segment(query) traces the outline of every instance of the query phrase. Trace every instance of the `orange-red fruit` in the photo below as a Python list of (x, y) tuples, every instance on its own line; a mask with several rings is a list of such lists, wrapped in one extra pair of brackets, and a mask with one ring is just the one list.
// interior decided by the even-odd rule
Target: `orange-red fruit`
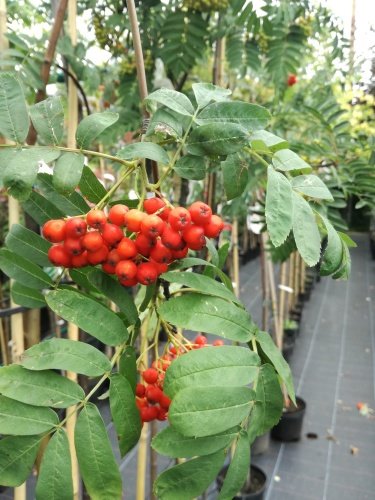
[(163, 393), (161, 399), (160, 398), (159, 402), (160, 405), (163, 409), (168, 410), (171, 403), (171, 402), (170, 398)]
[(194, 340), (193, 343), (202, 346), (207, 344), (207, 338), (203, 335), (197, 335)]
[(165, 421), (167, 418), (167, 413), (165, 409), (160, 407), (159, 406), (158, 411), (157, 420), (161, 421)]
[(165, 227), (165, 222), (161, 218), (156, 215), (146, 215), (142, 221), (140, 227), (141, 233), (148, 237), (152, 238), (156, 238), (162, 234)]
[(71, 259), (71, 266), (74, 268), (78, 268), (83, 267), (88, 265), (88, 262), (87, 257), (88, 253), (89, 252), (85, 251), (79, 255), (72, 256)]
[(295, 74), (291, 74), (291, 76), (290, 74), (287, 80), (287, 84), (288, 86), (292, 86), (297, 83), (297, 78)]
[(103, 239), (101, 235), (98, 231), (93, 231), (88, 233), (87, 233), (83, 236), (81, 240), (83, 248), (84, 248), (90, 252), (95, 252), (99, 250), (103, 245)]
[(150, 258), (155, 261), (159, 263), (163, 263), (167, 264), (171, 262), (172, 258), (172, 254), (171, 250), (166, 247), (160, 240), (157, 240), (155, 245), (152, 249), (150, 253)]
[(103, 263), (107, 260), (109, 252), (108, 248), (104, 245), (101, 248), (94, 252), (88, 252), (87, 257), (89, 264), (94, 265), (102, 264)]
[(142, 234), (138, 234), (135, 240), (135, 244), (137, 249), (139, 253), (146, 257), (148, 257), (149, 256), (152, 249), (155, 245), (156, 241), (148, 237), (141, 233)]
[(144, 422), (149, 422), (156, 419), (158, 415), (158, 409), (154, 406), (148, 406), (140, 408), (140, 412), (141, 420)]
[(80, 255), (84, 250), (81, 243), (80, 239), (74, 238), (66, 238), (63, 244), (64, 248), (68, 254), (74, 256)]
[(179, 232), (174, 230), (171, 228), (167, 226), (164, 230), (162, 235), (161, 238), (162, 243), (168, 248), (172, 250), (177, 250), (183, 247), (184, 245), (182, 238)]
[(172, 209), (168, 217), (168, 221), (172, 229), (176, 231), (182, 230), (186, 228), (190, 225), (191, 221), (191, 216), (188, 210), (182, 207), (178, 207), (173, 209)]
[(126, 223), (124, 219), (125, 215), (129, 210), (129, 208), (125, 205), (121, 204), (117, 204), (113, 206), (112, 206), (108, 214), (108, 218), (111, 223), (116, 225), (118, 226), (122, 226)]
[(205, 236), (209, 237), (210, 238), (217, 238), (223, 229), (224, 227), (224, 223), (222, 219), (218, 216), (213, 214), (209, 222), (203, 226)]
[(121, 260), (119, 253), (118, 253), (117, 249), (111, 249), (109, 253), (107, 259), (106, 264), (110, 265), (108, 266), (116, 267), (117, 263)]
[(109, 245), (114, 246), (118, 244), (122, 239), (124, 235), (123, 236), (123, 231), (121, 230), (119, 226), (109, 223), (107, 223), (103, 226), (102, 231), (102, 236), (103, 238)]
[(120, 280), (124, 281), (134, 279), (137, 274), (137, 266), (133, 261), (129, 260), (121, 260), (116, 266), (116, 274)]
[(120, 242), (117, 247), (117, 251), (120, 258), (125, 259), (131, 259), (137, 256), (138, 250), (133, 240), (129, 239), (131, 238), (124, 237)]
[(107, 221), (107, 218), (105, 214), (102, 210), (94, 209), (87, 213), (86, 220), (88, 225), (93, 228), (99, 230), (103, 228)]
[(212, 211), (210, 207), (206, 204), (202, 202), (198, 201), (192, 204), (189, 208), (189, 212), (191, 216), (192, 221), (196, 224), (198, 225), (202, 225), (207, 224), (210, 220), (212, 215)]
[(58, 243), (64, 240), (66, 233), (66, 224), (64, 220), (48, 220), (44, 225), (42, 229), (42, 233), (45, 238), (49, 241), (53, 243)]
[(160, 402), (163, 396), (163, 394), (162, 390), (158, 387), (151, 385), (150, 385), (146, 387), (145, 393), (147, 400), (151, 403), (156, 403)]
[(224, 345), (224, 341), (220, 339), (216, 339), (213, 343), (212, 345), (215, 346), (220, 346)]
[(63, 245), (53, 245), (48, 251), (48, 257), (51, 262), (54, 266), (69, 267), (70, 267), (71, 263), (71, 257), (64, 248)]
[(183, 231), (183, 237), (188, 247), (193, 250), (201, 250), (206, 244), (204, 232), (203, 228), (199, 226), (191, 226)]
[(148, 285), (154, 283), (156, 280), (158, 276), (158, 270), (155, 264), (151, 262), (147, 262), (139, 264), (137, 271), (137, 278), (138, 282), (144, 285)]
[(108, 263), (108, 260), (102, 264), (102, 270), (108, 274), (116, 274), (116, 270), (115, 266), (112, 266), (112, 265)]
[(175, 259), (181, 259), (185, 257), (186, 257), (187, 254), (189, 249), (186, 245), (185, 247), (180, 250), (172, 250), (172, 258)]
[(157, 383), (158, 376), (158, 372), (156, 369), (152, 368), (147, 368), (149, 369), (144, 370), (142, 374), (144, 381), (149, 384), (154, 384), (156, 381)]
[(136, 277), (133, 278), (128, 280), (123, 280), (119, 279), (120, 284), (123, 286), (128, 287), (132, 287), (138, 284), (138, 281)]
[(171, 213), (171, 208), (169, 207), (165, 207), (162, 212), (161, 212), (158, 214), (161, 219), (167, 222), (168, 222), (170, 211)]
[(83, 219), (79, 218), (71, 218), (66, 221), (65, 227), (66, 237), (69, 238), (79, 238), (85, 234), (86, 234), (87, 229), (87, 225), (85, 221)]
[(141, 383), (137, 383), (135, 392), (136, 396), (140, 397), (140, 398), (144, 397), (146, 391), (146, 387), (142, 384)]
[(156, 267), (158, 272), (158, 276), (168, 271), (168, 265), (169, 264), (156, 262), (152, 260), (151, 261)]
[(139, 410), (144, 407), (148, 407), (148, 403), (147, 399), (142, 397), (143, 398), (136, 398), (136, 404)]
[(137, 209), (131, 209), (125, 214), (124, 218), (125, 224), (130, 232), (138, 232), (140, 229), (141, 224), (142, 220), (146, 217), (146, 214)]
[(148, 214), (153, 214), (162, 208), (166, 206), (165, 202), (162, 199), (155, 197), (144, 200), (144, 206), (143, 204), (144, 209), (147, 213)]

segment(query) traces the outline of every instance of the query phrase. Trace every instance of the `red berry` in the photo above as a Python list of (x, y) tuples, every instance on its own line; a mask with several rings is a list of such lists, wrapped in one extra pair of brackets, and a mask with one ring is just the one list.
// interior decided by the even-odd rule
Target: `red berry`
[(150, 258), (154, 261), (167, 264), (171, 262), (172, 258), (172, 252), (159, 240), (157, 240), (155, 245), (152, 249), (150, 253)]
[(163, 409), (168, 410), (171, 403), (171, 402), (170, 398), (163, 393), (163, 394), (159, 402), (160, 405)]
[(183, 231), (183, 237), (188, 247), (193, 250), (200, 250), (204, 247), (206, 243), (203, 228), (199, 226), (191, 226)]
[(119, 256), (123, 259), (131, 259), (137, 256), (138, 250), (134, 241), (129, 238), (125, 237), (120, 241), (120, 242), (117, 247), (117, 251)]
[(174, 230), (171, 228), (167, 226), (164, 230), (162, 235), (161, 238), (162, 243), (168, 248), (173, 250), (177, 250), (183, 247), (184, 245), (182, 238), (179, 232)]
[(144, 370), (142, 374), (142, 376), (145, 382), (149, 384), (154, 384), (158, 379), (158, 372), (156, 369), (152, 368), (147, 368), (149, 369)]
[(88, 253), (89, 252), (85, 251), (79, 255), (74, 256), (74, 254), (71, 258), (71, 265), (73, 268), (77, 268), (84, 267), (88, 265), (88, 262), (87, 257)]
[(141, 407), (140, 412), (141, 420), (144, 422), (149, 422), (156, 419), (158, 415), (158, 410), (156, 407), (152, 406)]
[(160, 402), (161, 398), (163, 397), (163, 393), (161, 389), (152, 385), (148, 385), (146, 389), (145, 393), (147, 400), (151, 403), (156, 403)]
[(200, 335), (196, 336), (193, 342), (195, 344), (201, 347), (207, 344), (207, 338), (203, 335)]
[(148, 237), (152, 238), (156, 238), (162, 234), (165, 227), (165, 222), (161, 218), (156, 215), (146, 215), (142, 221), (140, 227), (141, 233)]
[(48, 251), (48, 257), (51, 262), (54, 266), (69, 267), (71, 266), (71, 255), (69, 255), (62, 245), (53, 245), (55, 246), (50, 247)]
[(141, 397), (139, 398), (144, 397), (146, 391), (146, 387), (142, 384), (141, 383), (137, 383), (135, 392), (136, 396)]
[(81, 240), (76, 238), (66, 238), (63, 244), (64, 248), (68, 254), (74, 256), (80, 255), (84, 250), (82, 246)]
[(189, 207), (189, 212), (191, 216), (192, 221), (196, 224), (198, 225), (202, 225), (207, 224), (210, 220), (212, 215), (212, 211), (210, 207), (206, 204), (202, 202), (199, 201), (194, 203)]
[(120, 228), (119, 226), (113, 224), (107, 223), (103, 226), (101, 233), (103, 238), (109, 245), (114, 246), (118, 244), (122, 239), (124, 237), (123, 232)]
[(216, 339), (212, 344), (214, 346), (220, 346), (224, 345), (224, 341), (220, 339)]
[(101, 210), (94, 209), (87, 213), (86, 220), (88, 225), (93, 228), (99, 230), (103, 228), (107, 221), (107, 218), (105, 214), (102, 210)]
[(175, 259), (181, 259), (185, 257), (186, 257), (187, 254), (189, 249), (188, 246), (185, 246), (183, 249), (179, 250), (172, 250), (172, 258)]
[(115, 274), (115, 267), (108, 263), (108, 260), (102, 264), (102, 270), (108, 274)]
[(134, 278), (137, 274), (137, 266), (133, 261), (129, 260), (121, 260), (116, 266), (116, 274), (120, 280), (124, 281), (125, 280), (129, 280)]
[(291, 74), (291, 76), (290, 74), (287, 80), (287, 84), (288, 86), (292, 86), (297, 83), (297, 78), (295, 74)]
[(171, 213), (171, 209), (170, 207), (166, 207), (158, 214), (161, 219), (167, 222), (168, 222), (170, 211)]
[(137, 209), (131, 209), (124, 215), (125, 224), (130, 232), (139, 232), (142, 220), (146, 217), (146, 214)]
[(157, 420), (161, 421), (165, 421), (167, 418), (167, 413), (164, 408), (159, 407), (158, 410)]
[(172, 229), (176, 231), (182, 230), (186, 228), (190, 225), (191, 221), (191, 216), (188, 210), (182, 207), (178, 207), (173, 209), (172, 209), (168, 217), (168, 221)]
[(136, 404), (139, 410), (144, 407), (148, 407), (148, 402), (146, 398), (136, 398)]
[(112, 206), (108, 214), (108, 218), (111, 223), (116, 225), (118, 226), (122, 226), (126, 223), (124, 219), (125, 215), (129, 210), (129, 208), (125, 205), (121, 204), (117, 204), (113, 206)]
[(132, 287), (138, 284), (138, 281), (136, 277), (133, 278), (128, 280), (123, 280), (119, 279), (120, 284), (123, 286), (128, 287)]
[(141, 233), (142, 234), (138, 234), (135, 240), (135, 244), (137, 249), (140, 254), (146, 257), (148, 257), (153, 247), (155, 246), (156, 242), (155, 240), (148, 237)]
[(156, 267), (158, 272), (158, 276), (168, 271), (168, 264), (164, 263), (160, 263), (152, 260), (149, 262), (152, 262)]
[(166, 206), (165, 202), (161, 199), (157, 197), (153, 197), (145, 200), (143, 206), (144, 210), (149, 214), (153, 214), (162, 208)]
[(109, 253), (107, 259), (106, 264), (110, 265), (108, 266), (116, 267), (117, 263), (121, 260), (119, 253), (118, 253), (117, 249), (111, 249)]
[(66, 224), (64, 220), (48, 220), (44, 225), (42, 229), (42, 233), (45, 238), (49, 241), (53, 243), (59, 243), (65, 239), (66, 231)]
[(144, 285), (148, 285), (154, 283), (156, 280), (158, 276), (158, 270), (156, 266), (156, 265), (151, 262), (147, 262), (139, 264), (137, 272), (137, 278), (138, 282)]
[(69, 238), (79, 238), (85, 234), (86, 234), (87, 229), (87, 225), (85, 221), (81, 218), (72, 218), (67, 220), (65, 225), (66, 237)]
[(103, 263), (107, 260), (109, 252), (108, 248), (104, 245), (101, 248), (94, 252), (88, 252), (87, 257), (89, 264), (94, 265), (102, 264)]
[(224, 227), (224, 223), (222, 219), (218, 216), (213, 214), (209, 222), (203, 226), (205, 236), (209, 237), (210, 238), (217, 238), (223, 229)]
[(98, 231), (93, 231), (88, 233), (87, 233), (83, 236), (81, 240), (83, 248), (84, 248), (90, 252), (95, 252), (99, 250), (103, 245), (104, 241), (101, 235)]

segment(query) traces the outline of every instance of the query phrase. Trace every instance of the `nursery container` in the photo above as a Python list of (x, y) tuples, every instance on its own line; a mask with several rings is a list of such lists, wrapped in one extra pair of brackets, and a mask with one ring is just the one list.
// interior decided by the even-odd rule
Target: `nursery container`
[(283, 410), (282, 416), (278, 424), (273, 428), (271, 432), (271, 436), (273, 439), (285, 442), (298, 441), (301, 437), (304, 414), (305, 414), (306, 404), (302, 398), (296, 397), (297, 406), (295, 407), (293, 405), (288, 408)]
[[(251, 465), (250, 470), (250, 475), (251, 479), (249, 488), (246, 483), (239, 493), (237, 493), (233, 500), (263, 500), (266, 484), (267, 478), (265, 473), (258, 467), (254, 465)], [(222, 469), (217, 478), (217, 482), (218, 490), (220, 491), (224, 481), (229, 465), (227, 465)]]

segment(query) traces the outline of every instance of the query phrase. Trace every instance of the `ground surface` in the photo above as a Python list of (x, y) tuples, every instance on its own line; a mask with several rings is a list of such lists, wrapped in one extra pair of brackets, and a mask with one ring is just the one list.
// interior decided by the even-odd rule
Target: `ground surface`
[[(317, 283), (303, 312), (301, 333), (297, 340), (291, 362), (297, 394), (307, 401), (307, 409), (304, 423), (302, 440), (297, 443), (282, 444), (271, 441), (269, 450), (263, 455), (253, 457), (253, 463), (259, 466), (267, 473), (268, 479), (265, 500), (356, 500), (375, 499), (375, 412), (370, 419), (360, 414), (355, 406), (359, 402), (367, 403), (370, 408), (375, 408), (375, 261), (371, 261), (367, 235), (353, 235), (359, 246), (352, 251), (353, 266), (351, 279), (347, 282), (336, 282), (328, 278)], [(261, 319), (261, 297), (259, 261), (255, 259), (241, 268), (241, 298), (258, 324)], [(135, 500), (136, 462), (136, 448), (121, 463), (127, 500)], [(116, 442), (113, 426), (109, 421), (108, 409), (104, 404), (102, 410), (112, 442)], [(34, 500), (34, 479), (28, 481), (28, 500)], [(158, 459), (158, 465), (161, 471), (171, 463), (165, 459)], [(206, 497), (213, 500), (218, 496), (212, 487)], [(0, 495), (1, 500), (13, 498), (9, 490)], [(316, 433), (317, 439), (307, 439), (306, 433)], [(146, 499), (150, 499), (148, 483), (146, 489)], [(350, 453), (353, 446), (355, 453)]]

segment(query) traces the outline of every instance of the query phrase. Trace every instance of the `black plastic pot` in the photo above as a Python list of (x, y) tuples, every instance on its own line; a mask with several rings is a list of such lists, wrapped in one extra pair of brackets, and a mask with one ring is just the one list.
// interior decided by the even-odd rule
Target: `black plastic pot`
[[(244, 489), (237, 493), (233, 500), (263, 500), (265, 491), (267, 478), (265, 473), (257, 466), (251, 465), (250, 469), (251, 485), (256, 488), (255, 491), (247, 491)], [(225, 476), (227, 472), (229, 464), (222, 469), (217, 478), (217, 482), (218, 490), (220, 490), (224, 482)]]
[(284, 411), (281, 418), (279, 422), (271, 431), (271, 437), (276, 440), (286, 442), (298, 441), (301, 438), (304, 414), (305, 414), (306, 404), (302, 398), (296, 397), (297, 405), (297, 409), (288, 410)]
[(288, 363), (293, 353), (294, 347), (294, 341), (290, 340), (292, 339), (284, 339), (282, 350), (282, 354), (284, 358)]
[(296, 328), (287, 328), (285, 329), (284, 330), (284, 338), (293, 342), (294, 342), (299, 333), (298, 330), (300, 329)]
[(258, 437), (254, 440), (254, 441), (251, 446), (251, 456), (261, 455), (262, 454), (269, 450), (270, 437), (270, 433), (268, 432)]

